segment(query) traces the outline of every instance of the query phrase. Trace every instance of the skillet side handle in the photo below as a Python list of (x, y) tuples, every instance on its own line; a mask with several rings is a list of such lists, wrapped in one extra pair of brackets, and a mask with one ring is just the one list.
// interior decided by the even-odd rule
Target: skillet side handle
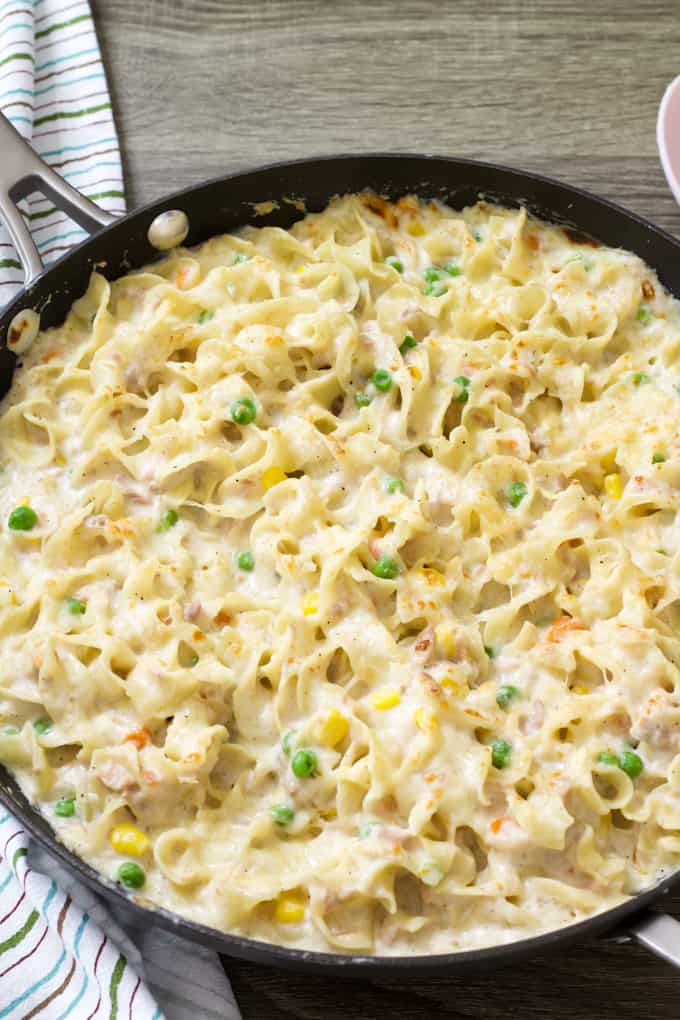
[(624, 933), (658, 956), (675, 966), (680, 968), (680, 922), (668, 914), (649, 911), (625, 924)]
[(115, 217), (101, 209), (66, 182), (38, 157), (31, 147), (16, 130), (6, 117), (0, 113), (0, 220), (7, 229), (22, 264), (27, 285), (43, 271), (44, 265), (17, 202), (34, 191), (40, 191), (54, 203), (57, 208), (68, 213), (80, 226), (90, 232), (114, 222)]

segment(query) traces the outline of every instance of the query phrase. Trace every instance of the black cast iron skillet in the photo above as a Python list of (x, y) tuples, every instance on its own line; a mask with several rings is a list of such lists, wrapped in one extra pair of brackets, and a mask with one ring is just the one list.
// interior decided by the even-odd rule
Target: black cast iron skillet
[[(116, 220), (88, 201), (44, 165), (0, 114), (0, 211), (25, 267), (25, 288), (0, 317), (0, 395), (9, 388), (16, 359), (6, 346), (10, 324), (19, 311), (32, 308), (40, 313), (42, 328), (61, 324), (73, 301), (85, 291), (93, 267), (111, 280), (158, 257), (146, 237), (151, 222), (164, 210), (181, 209), (189, 216), (190, 230), (186, 244), (195, 244), (250, 222), (287, 228), (303, 215), (290, 200), (303, 197), (308, 211), (321, 211), (333, 195), (371, 189), (393, 200), (407, 193), (443, 200), (457, 209), (483, 198), (510, 206), (524, 205), (538, 217), (573, 228), (610, 246), (621, 247), (637, 253), (656, 270), (663, 285), (680, 298), (680, 243), (644, 220), (604, 200), (546, 178), (476, 161), (417, 155), (357, 155), (326, 157), (272, 165), (203, 183), (170, 196)], [(507, 945), (446, 955), (403, 957), (375, 957), (306, 952), (227, 934), (184, 919), (129, 895), (64, 847), (40, 813), (29, 804), (9, 772), (0, 765), (0, 801), (18, 818), (33, 837), (76, 875), (143, 925), (156, 924), (229, 955), (278, 966), (326, 973), (405, 978), (489, 968), (602, 933), (625, 940), (634, 938), (680, 967), (680, 923), (668, 915), (650, 911), (671, 889), (680, 887), (680, 871), (668, 876), (659, 885), (602, 914), (569, 927)], [(94, 235), (45, 270), (15, 202), (36, 190), (44, 193)], [(258, 216), (254, 205), (270, 201), (276, 204), (270, 212)]]

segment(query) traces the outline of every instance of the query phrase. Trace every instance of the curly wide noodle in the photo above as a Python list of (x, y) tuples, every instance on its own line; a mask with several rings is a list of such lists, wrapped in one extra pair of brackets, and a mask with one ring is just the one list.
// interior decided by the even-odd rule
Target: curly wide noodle
[[(307, 949), (388, 954), (438, 953), (506, 942), (581, 920), (656, 882), (680, 864), (680, 640), (680, 478), (680, 309), (640, 259), (487, 203), (460, 212), (407, 197), (393, 206), (367, 195), (343, 197), (286, 231), (269, 226), (220, 237), (109, 284), (97, 273), (62, 327), (43, 332), (17, 372), (1, 417), (0, 755), (67, 845), (112, 878), (125, 859), (109, 842), (115, 825), (132, 822), (149, 838), (141, 857), (148, 900), (220, 929)], [(24, 502), (38, 513), (33, 530), (9, 529), (8, 514)], [(297, 777), (291, 766), (300, 748), (317, 755), (313, 775)], [(234, 400), (254, 401), (256, 421), (240, 425), (231, 419)], [(633, 748), (644, 769), (636, 777), (618, 765)], [(55, 816), (55, 801), (74, 797), (73, 817)], [(370, 381), (376, 368), (392, 374), (381, 390)], [(254, 569), (239, 567), (240, 552), (252, 552)]]

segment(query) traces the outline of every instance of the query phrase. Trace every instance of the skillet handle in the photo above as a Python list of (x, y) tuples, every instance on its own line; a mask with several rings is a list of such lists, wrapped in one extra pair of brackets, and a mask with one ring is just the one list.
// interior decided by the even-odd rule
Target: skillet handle
[(66, 212), (82, 227), (90, 232), (114, 222), (115, 217), (101, 209), (66, 182), (41, 159), (7, 119), (0, 112), (0, 221), (7, 228), (23, 267), (26, 286), (42, 273), (44, 265), (17, 202), (34, 191), (40, 191), (53, 202), (57, 208)]
[(652, 911), (648, 911), (635, 917), (625, 924), (622, 935), (625, 940), (633, 939), (658, 956), (677, 967), (680, 967), (680, 922), (668, 914)]

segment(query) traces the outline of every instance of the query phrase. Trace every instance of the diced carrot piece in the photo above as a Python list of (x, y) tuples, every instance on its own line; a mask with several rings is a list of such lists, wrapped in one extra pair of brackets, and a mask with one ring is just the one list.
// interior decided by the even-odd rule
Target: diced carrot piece
[(189, 288), (194, 281), (195, 271), (193, 266), (186, 265), (180, 266), (175, 275), (175, 283), (178, 288), (183, 290)]
[(547, 639), (552, 642), (559, 642), (568, 635), (571, 631), (587, 629), (584, 624), (570, 617), (564, 616), (559, 619), (552, 624), (547, 633)]
[(151, 741), (151, 735), (149, 731), (146, 727), (141, 727), (137, 730), (133, 731), (126, 736), (125, 741), (133, 742), (139, 751)]

